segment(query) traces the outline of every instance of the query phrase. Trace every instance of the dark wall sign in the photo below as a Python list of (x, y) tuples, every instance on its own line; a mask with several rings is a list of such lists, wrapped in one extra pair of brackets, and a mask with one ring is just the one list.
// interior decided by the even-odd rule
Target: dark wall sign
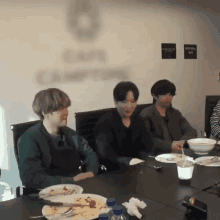
[(197, 59), (197, 45), (185, 44), (184, 45), (184, 59)]
[(162, 59), (176, 59), (176, 44), (161, 43), (163, 44), (161, 44), (162, 50)]

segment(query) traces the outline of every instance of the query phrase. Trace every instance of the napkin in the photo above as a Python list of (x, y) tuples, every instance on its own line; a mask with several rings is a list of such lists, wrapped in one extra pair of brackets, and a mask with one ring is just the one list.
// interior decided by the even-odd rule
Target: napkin
[(127, 210), (128, 214), (132, 216), (136, 216), (137, 218), (141, 219), (142, 216), (138, 210), (138, 207), (143, 209), (144, 208), (147, 206), (144, 202), (139, 200), (140, 199), (134, 198), (132, 197), (129, 201), (129, 202), (122, 203), (123, 206), (127, 208)]

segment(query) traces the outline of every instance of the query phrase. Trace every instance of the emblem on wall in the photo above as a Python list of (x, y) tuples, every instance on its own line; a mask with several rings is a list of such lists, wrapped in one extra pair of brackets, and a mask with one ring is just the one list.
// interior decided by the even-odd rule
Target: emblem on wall
[(80, 41), (92, 41), (96, 38), (100, 28), (98, 12), (98, 7), (97, 0), (69, 0), (68, 10), (67, 17), (67, 21), (68, 27), (70, 31), (75, 37), (77, 39)]
[(98, 4), (97, 0), (68, 0), (67, 17), (67, 25), (69, 30), (72, 34), (73, 38), (77, 40), (81, 43), (90, 43), (86, 44), (87, 48), (73, 49), (69, 48), (69, 47), (62, 52), (62, 58), (65, 63), (70, 64), (75, 64), (71, 67), (64, 68), (65, 70), (56, 68), (52, 69), (39, 69), (36, 74), (36, 82), (42, 85), (54, 84), (58, 83), (81, 82), (89, 78), (95, 80), (93, 81), (128, 80), (129, 78), (129, 72), (131, 68), (127, 66), (122, 66), (108, 65), (108, 54), (106, 50), (101, 48), (96, 48), (92, 42), (97, 38), (100, 28), (100, 20), (98, 14)]

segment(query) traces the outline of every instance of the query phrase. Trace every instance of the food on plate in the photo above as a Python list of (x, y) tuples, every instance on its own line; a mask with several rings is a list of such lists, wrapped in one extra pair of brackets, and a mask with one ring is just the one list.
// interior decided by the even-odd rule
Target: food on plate
[(94, 218), (99, 216), (101, 210), (107, 208), (106, 203), (104, 203), (98, 199), (96, 198), (86, 197), (88, 198), (75, 198), (75, 200), (74, 204), (70, 204), (69, 206), (46, 206), (45, 212), (50, 215), (58, 215), (62, 213), (69, 212), (72, 208), (75, 215), (70, 217), (72, 220), (76, 220), (82, 218), (89, 219)]
[(69, 189), (64, 186), (62, 190), (60, 191), (61, 190), (56, 190), (56, 191), (53, 189), (50, 190), (49, 194), (51, 195), (60, 194), (64, 194), (64, 195), (68, 194), (69, 195), (75, 192), (75, 190), (71, 189)]

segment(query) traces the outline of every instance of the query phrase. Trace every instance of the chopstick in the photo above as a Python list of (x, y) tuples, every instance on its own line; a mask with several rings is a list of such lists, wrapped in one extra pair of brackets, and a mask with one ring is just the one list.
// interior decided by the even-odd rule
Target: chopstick
[[(213, 156), (213, 158), (210, 159), (208, 159), (204, 161), (201, 161), (201, 162), (197, 162), (197, 164), (208, 165), (215, 162), (217, 162), (220, 161), (220, 160), (218, 160), (218, 156)], [(217, 160), (216, 159), (217, 159)], [(216, 160), (216, 161), (215, 161)]]

